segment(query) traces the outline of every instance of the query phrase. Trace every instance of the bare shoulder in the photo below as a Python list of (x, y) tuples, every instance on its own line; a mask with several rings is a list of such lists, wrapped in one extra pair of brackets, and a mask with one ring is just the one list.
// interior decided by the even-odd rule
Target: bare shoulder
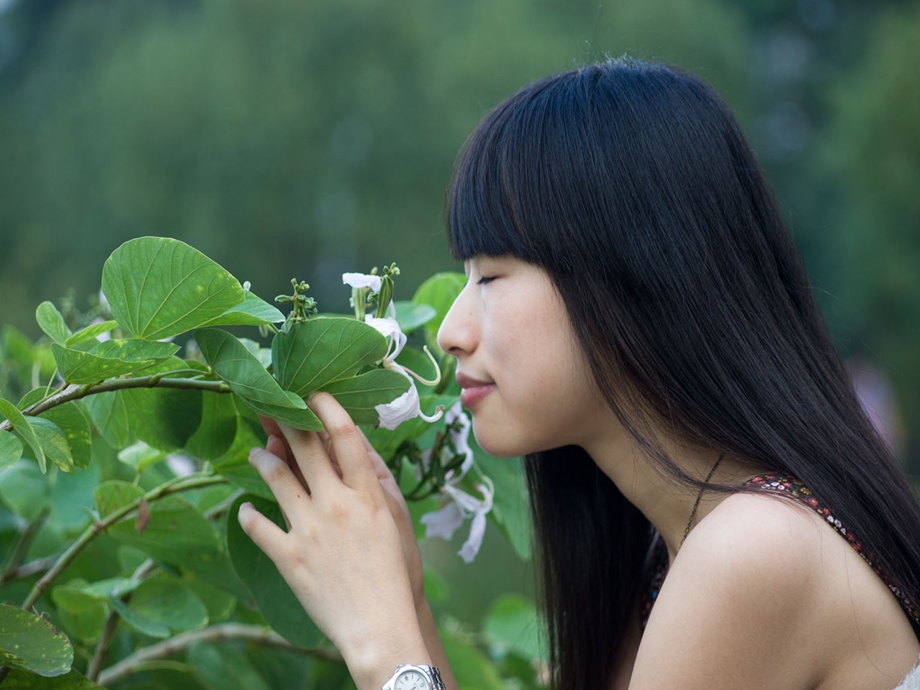
[[(692, 688), (725, 688), (748, 687), (795, 688), (848, 687), (839, 681), (843, 669), (859, 688), (890, 688), (910, 669), (920, 651), (905, 616), (883, 582), (845, 541), (817, 513), (796, 502), (764, 494), (738, 493), (723, 500), (691, 533), (674, 562), (658, 598), (637, 656), (631, 688), (675, 687)], [(891, 624), (898, 629), (903, 648), (891, 650)]]

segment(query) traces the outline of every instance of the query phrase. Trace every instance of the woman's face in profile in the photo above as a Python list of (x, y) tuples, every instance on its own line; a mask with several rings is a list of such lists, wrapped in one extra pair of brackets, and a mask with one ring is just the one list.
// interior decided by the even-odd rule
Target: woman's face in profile
[(458, 357), (457, 379), (463, 389), (462, 402), (472, 415), (474, 432), (480, 446), (494, 456), (511, 457), (570, 444), (582, 444), (586, 435), (595, 433), (602, 417), (602, 400), (573, 331), (561, 297), (544, 269), (507, 255), (498, 257), (476, 256), (465, 263), (468, 281), (439, 328), (438, 342), (443, 350)]

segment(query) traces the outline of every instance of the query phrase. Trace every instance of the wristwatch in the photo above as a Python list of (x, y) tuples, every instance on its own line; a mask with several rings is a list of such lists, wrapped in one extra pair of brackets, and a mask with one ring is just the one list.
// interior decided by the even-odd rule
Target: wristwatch
[(427, 665), (418, 665), (404, 664), (399, 666), (387, 682), (383, 685), (382, 690), (447, 690), (441, 678), (439, 670), (435, 667)]

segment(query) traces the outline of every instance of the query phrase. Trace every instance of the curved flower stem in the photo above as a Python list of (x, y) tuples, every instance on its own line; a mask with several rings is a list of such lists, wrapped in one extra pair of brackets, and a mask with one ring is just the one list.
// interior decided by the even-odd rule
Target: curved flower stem
[(177, 655), (195, 643), (216, 643), (228, 641), (243, 641), (287, 650), (343, 664), (341, 657), (335, 651), (318, 648), (312, 649), (303, 649), (295, 646), (267, 627), (234, 623), (224, 623), (196, 631), (188, 632), (141, 649), (99, 674), (98, 683), (105, 687), (109, 686), (125, 679), (143, 668), (152, 661), (168, 658)]
[(132, 513), (144, 501), (151, 502), (175, 493), (208, 486), (227, 483), (224, 478), (216, 475), (191, 475), (171, 480), (149, 491), (144, 495), (127, 504), (100, 520), (91, 524), (77, 540), (59, 557), (55, 563), (35, 585), (21, 606), (25, 610), (30, 609), (57, 578), (87, 545), (113, 525)]
[[(221, 380), (203, 380), (192, 378), (170, 378), (168, 372), (148, 376), (124, 379), (120, 378), (110, 379), (91, 384), (71, 384), (52, 396), (28, 407), (21, 412), (26, 416), (34, 416), (65, 403), (99, 393), (135, 388), (150, 388), (157, 387), (211, 391), (218, 393), (231, 393), (230, 385)], [(12, 427), (8, 420), (0, 422), (0, 430), (9, 431)]]

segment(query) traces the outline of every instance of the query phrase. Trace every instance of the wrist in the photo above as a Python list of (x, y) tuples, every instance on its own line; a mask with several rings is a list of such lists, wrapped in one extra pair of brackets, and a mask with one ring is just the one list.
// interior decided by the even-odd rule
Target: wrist
[(397, 640), (392, 636), (380, 638), (376, 641), (365, 644), (361, 648), (343, 656), (351, 676), (359, 690), (380, 690), (398, 666), (403, 664), (432, 665), (432, 660), (420, 633), (416, 636), (411, 636)]

